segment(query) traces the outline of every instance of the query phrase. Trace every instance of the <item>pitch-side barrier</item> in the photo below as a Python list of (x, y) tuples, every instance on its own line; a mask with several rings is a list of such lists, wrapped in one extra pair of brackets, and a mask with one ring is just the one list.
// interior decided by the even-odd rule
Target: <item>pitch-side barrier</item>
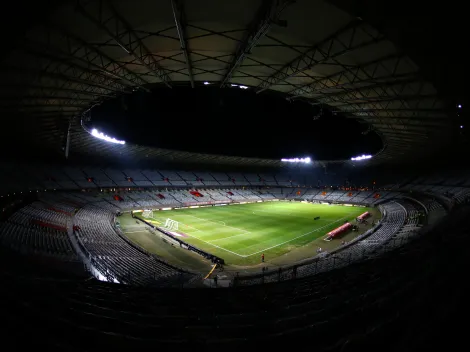
[(183, 241), (164, 229), (156, 226), (150, 223), (145, 220), (138, 217), (134, 217), (132, 210), (131, 212), (132, 217), (144, 223), (153, 229), (159, 232), (164, 235), (168, 238), (179, 243), (180, 247), (194, 252), (215, 263), (225, 264), (224, 259), (209, 253)]

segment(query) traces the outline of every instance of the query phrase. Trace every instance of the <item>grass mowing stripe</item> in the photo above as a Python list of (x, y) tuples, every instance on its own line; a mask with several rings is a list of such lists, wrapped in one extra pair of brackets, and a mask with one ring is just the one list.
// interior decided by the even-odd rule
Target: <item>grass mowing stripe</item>
[(242, 257), (244, 257), (244, 256), (234, 252), (222, 247), (216, 245), (209, 242), (203, 240), (197, 237), (186, 234), (188, 236), (212, 246), (228, 252), (235, 255)]
[[(315, 241), (323, 248), (322, 236), (345, 218), (351, 219), (369, 208), (347, 208), (343, 206), (338, 206), (289, 202), (240, 204), (227, 207), (206, 207), (198, 209), (182, 209), (174, 210), (163, 213), (154, 213), (154, 218), (164, 222), (168, 217), (179, 222), (179, 231), (188, 235), (187, 242), (225, 259), (226, 263), (237, 265), (248, 265), (259, 264), (258, 253), (264, 252), (271, 259), (298, 249), (301, 257), (308, 255), (306, 251), (302, 251), (301, 247)], [(137, 229), (128, 228), (127, 231), (136, 231)], [(150, 236), (143, 232), (141, 236)], [(334, 243), (325, 247), (334, 247)], [(322, 219), (314, 221), (317, 216)]]
[(250, 233), (251, 232), (246, 232), (244, 233), (235, 235), (226, 237), (220, 238), (213, 240), (210, 241), (211, 243), (215, 241), (225, 240), (231, 238), (240, 236), (245, 235)]
[(214, 221), (206, 219), (200, 218), (190, 214), (185, 214), (185, 215), (193, 217), (201, 220), (210, 222), (215, 223), (219, 225), (221, 224), (219, 223), (223, 223), (223, 226), (230, 228), (231, 228), (245, 232), (249, 232), (243, 229), (238, 228), (226, 225), (225, 226), (225, 222), (222, 222)]
[[(343, 220), (350, 217), (351, 214), (355, 214), (353, 213), (351, 213), (347, 216), (332, 222), (326, 225), (306, 233), (296, 237), (289, 240), (270, 247), (248, 255), (243, 255), (243, 257), (247, 257), (272, 249), (280, 246), (307, 235), (318, 231), (331, 225), (335, 223)], [(250, 247), (246, 247), (245, 249), (248, 248)]]

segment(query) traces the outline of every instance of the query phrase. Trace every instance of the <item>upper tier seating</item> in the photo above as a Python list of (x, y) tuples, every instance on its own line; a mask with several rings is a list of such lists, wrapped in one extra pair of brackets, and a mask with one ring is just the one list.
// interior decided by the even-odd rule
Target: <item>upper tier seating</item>
[(157, 171), (153, 170), (142, 170), (142, 174), (155, 186), (163, 186), (165, 187), (170, 185), (169, 180), (164, 180), (163, 176)]
[(88, 167), (83, 169), (84, 174), (86, 175), (87, 179), (92, 179), (94, 183), (97, 187), (102, 188), (117, 187), (117, 184), (110, 179), (101, 169), (92, 167)]
[[(117, 188), (125, 189), (139, 187), (183, 187), (193, 186), (199, 188), (206, 186), (244, 187), (249, 186), (270, 186), (327, 188), (338, 186), (345, 186), (346, 176), (339, 173), (326, 174), (315, 168), (307, 172), (295, 171), (273, 175), (269, 173), (262, 174), (233, 172), (205, 172), (157, 170), (148, 170), (128, 168), (103, 168), (92, 166), (69, 166), (25, 164), (21, 165), (6, 163), (2, 163), (3, 172), (0, 176), (0, 195), (7, 195), (16, 192), (62, 190), (85, 190)], [(347, 192), (330, 194), (326, 197), (318, 194), (312, 197), (311, 191), (306, 195), (313, 200), (375, 204), (396, 196), (398, 192), (412, 190), (433, 194), (438, 194), (452, 202), (459, 204), (467, 201), (470, 197), (470, 182), (465, 173), (449, 172), (418, 177), (402, 176), (396, 176), (391, 184), (377, 186), (376, 190), (359, 191), (352, 190), (352, 197)], [(347, 184), (356, 185), (364, 185), (371, 182), (372, 177), (367, 177), (368, 181), (364, 183), (360, 183), (361, 175), (353, 175)], [(291, 198), (298, 197), (296, 193), (290, 191)], [(374, 197), (379, 192), (379, 197)], [(302, 194), (308, 191), (301, 191)]]
[(196, 177), (201, 181), (203, 185), (208, 186), (216, 186), (220, 185), (219, 183), (210, 173), (206, 172), (195, 172)]
[(204, 186), (204, 184), (200, 178), (193, 173), (192, 172), (178, 171), (178, 173), (181, 177), (189, 186), (200, 187), (200, 186)]
[(164, 170), (160, 170), (160, 174), (161, 174), (164, 180), (168, 180), (169, 184), (175, 186), (186, 186), (188, 185), (186, 181), (184, 181), (178, 173), (173, 171)]
[(120, 170), (108, 168), (104, 170), (104, 173), (119, 187), (131, 187), (130, 183), (126, 178), (125, 174)]
[(133, 185), (137, 186), (138, 187), (152, 187), (153, 185), (151, 181), (146, 178), (140, 170), (130, 169), (124, 169), (123, 172), (126, 178), (132, 180)]

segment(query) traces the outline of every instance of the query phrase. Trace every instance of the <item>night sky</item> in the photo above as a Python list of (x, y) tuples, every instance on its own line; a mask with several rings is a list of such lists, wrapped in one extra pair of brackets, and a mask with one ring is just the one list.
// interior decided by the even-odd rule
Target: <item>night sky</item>
[(93, 127), (97, 127), (105, 133), (132, 143), (178, 150), (237, 156), (269, 158), (298, 157), (310, 156), (315, 159), (344, 159), (360, 154), (377, 152), (382, 146), (380, 138), (374, 133), (363, 134), (367, 129), (367, 125), (361, 124), (354, 120), (333, 114), (324, 107), (311, 105), (303, 101), (287, 102), (282, 95), (271, 92), (257, 94), (248, 89), (230, 88), (221, 89), (215, 85), (192, 88), (187, 87), (157, 88), (150, 93), (136, 92), (103, 104), (92, 112)]

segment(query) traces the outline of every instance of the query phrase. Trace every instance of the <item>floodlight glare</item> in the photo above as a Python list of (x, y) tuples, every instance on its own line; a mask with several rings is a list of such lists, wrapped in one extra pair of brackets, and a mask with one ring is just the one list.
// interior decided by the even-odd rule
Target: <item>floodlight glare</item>
[(294, 163), (298, 162), (303, 163), (309, 163), (311, 162), (311, 158), (309, 157), (305, 157), (307, 158), (282, 158), (281, 161), (284, 162), (289, 162)]
[(459, 103), (457, 107), (459, 108), (462, 108), (462, 105), (460, 104)]
[(202, 84), (207, 85), (211, 84), (210, 83), (206, 81)]
[(231, 87), (238, 87), (238, 84), (231, 84)]
[(242, 89), (248, 89), (248, 87), (243, 85), (240, 85), (239, 88)]
[(350, 159), (353, 161), (359, 161), (369, 159), (373, 157), (370, 155), (361, 155), (363, 156), (353, 157)]
[(110, 137), (97, 130), (98, 129), (93, 129), (91, 132), (91, 134), (95, 137), (111, 143), (119, 144), (124, 145), (125, 143), (126, 142), (122, 140), (118, 140), (112, 137)]

